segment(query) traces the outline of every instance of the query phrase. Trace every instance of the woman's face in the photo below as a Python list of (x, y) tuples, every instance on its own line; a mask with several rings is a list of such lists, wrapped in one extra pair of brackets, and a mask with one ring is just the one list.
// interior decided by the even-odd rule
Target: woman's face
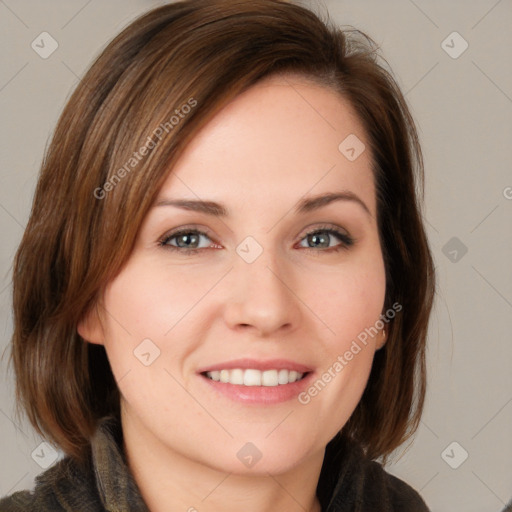
[(367, 382), (375, 350), (385, 342), (382, 333), (368, 336), (368, 329), (377, 324), (384, 305), (385, 273), (377, 226), (375, 189), (366, 135), (348, 103), (331, 90), (299, 78), (272, 77), (251, 88), (223, 109), (196, 137), (165, 182), (140, 231), (134, 251), (120, 274), (109, 284), (103, 297), (101, 323), (90, 319), (79, 327), (80, 333), (91, 342), (104, 344), (122, 396), (123, 425), (136, 431), (141, 442), (227, 472), (275, 473), (289, 469), (324, 450), (326, 444), (345, 424), (358, 403)]

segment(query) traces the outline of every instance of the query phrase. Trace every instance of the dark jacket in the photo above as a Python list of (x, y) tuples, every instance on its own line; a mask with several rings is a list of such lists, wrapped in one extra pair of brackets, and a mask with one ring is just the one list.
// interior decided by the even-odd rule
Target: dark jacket
[[(119, 423), (112, 419), (106, 419), (100, 425), (91, 443), (91, 451), (88, 463), (82, 468), (68, 458), (63, 459), (37, 477), (34, 492), (24, 491), (18, 492), (0, 501), (0, 512), (100, 512), (104, 511), (127, 512), (141, 512), (148, 511), (135, 482), (129, 471), (122, 451), (122, 433)], [(360, 447), (347, 442), (336, 455), (326, 455), (317, 490), (323, 512), (430, 512), (417, 492), (401, 480), (385, 472), (381, 465), (365, 458)], [(336, 472), (327, 468), (337, 467)]]

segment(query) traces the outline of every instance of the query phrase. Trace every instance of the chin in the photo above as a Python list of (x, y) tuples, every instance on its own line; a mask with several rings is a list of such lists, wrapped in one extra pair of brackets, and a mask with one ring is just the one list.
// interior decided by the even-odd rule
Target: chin
[(234, 440), (214, 452), (210, 450), (208, 459), (199, 461), (213, 469), (239, 475), (268, 476), (269, 473), (274, 475), (288, 472), (306, 461), (314, 451), (312, 447), (308, 448), (304, 443), (284, 444), (281, 440), (271, 441), (262, 437), (260, 441)]

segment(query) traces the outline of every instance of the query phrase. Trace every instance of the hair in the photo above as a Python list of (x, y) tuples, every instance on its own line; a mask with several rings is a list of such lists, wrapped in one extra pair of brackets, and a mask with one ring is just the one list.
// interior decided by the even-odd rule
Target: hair
[(299, 75), (333, 89), (349, 102), (363, 125), (369, 142), (377, 199), (378, 226), (386, 272), (385, 310), (398, 302), (404, 309), (387, 326), (388, 335), (385, 347), (376, 352), (369, 380), (359, 404), (342, 430), (326, 447), (335, 452), (341, 437), (360, 443), (369, 458), (386, 457), (417, 431), (426, 392), (425, 345), (435, 286), (434, 268), (421, 215), (423, 192), (423, 162), (417, 132), (406, 101), (373, 40), (352, 27), (341, 30), (303, 6), (282, 0), (187, 0), (160, 6), (135, 20), (106, 46), (73, 92), (60, 117), (44, 157), (29, 220), (15, 258), (13, 273), (14, 330), (12, 340), (12, 359), (16, 375), (16, 394), (19, 411), (24, 410), (35, 429), (77, 461), (83, 460), (100, 417), (119, 414), (119, 392), (103, 347), (85, 342), (77, 332), (77, 323), (97, 304), (105, 287), (120, 271), (131, 254), (140, 226), (164, 181), (189, 142), (212, 117), (243, 91), (270, 75)]

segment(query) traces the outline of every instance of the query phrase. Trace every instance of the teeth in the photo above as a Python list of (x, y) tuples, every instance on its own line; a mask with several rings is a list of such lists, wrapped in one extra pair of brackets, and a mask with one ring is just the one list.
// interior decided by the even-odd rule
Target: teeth
[(244, 371), (243, 380), (243, 384), (246, 386), (260, 386), (261, 384), (262, 376), (262, 372), (259, 371), (254, 369), (248, 369)]
[(278, 374), (277, 370), (270, 370), (262, 372), (261, 384), (264, 386), (277, 386), (278, 384)]
[(228, 372), (230, 373), (229, 377), (229, 381), (233, 384), (241, 385), (244, 384), (244, 372), (240, 369), (235, 369)]
[(255, 369), (234, 369), (230, 370), (225, 369), (218, 371), (206, 372), (207, 377), (213, 380), (237, 385), (274, 387), (280, 385), (292, 383), (301, 379), (304, 374), (293, 370), (282, 369), (280, 370), (275, 369), (263, 371)]
[(288, 380), (289, 376), (289, 371), (285, 369), (281, 369), (283, 370), (279, 370), (278, 377), (278, 383), (281, 384), (286, 384), (290, 381)]

